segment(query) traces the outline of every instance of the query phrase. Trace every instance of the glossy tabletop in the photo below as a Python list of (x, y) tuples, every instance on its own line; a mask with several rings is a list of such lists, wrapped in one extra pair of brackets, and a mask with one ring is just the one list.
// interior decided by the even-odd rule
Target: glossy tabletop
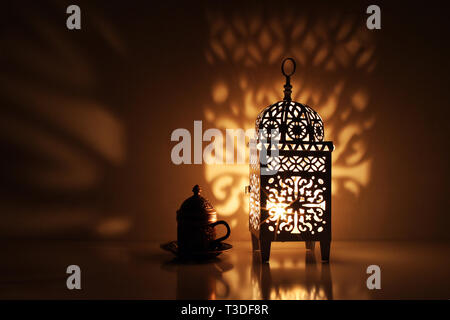
[[(181, 263), (176, 261), (171, 253), (161, 250), (158, 243), (64, 242), (8, 242), (3, 245), (3, 258), (0, 263), (0, 299), (203, 299), (432, 299), (450, 299), (450, 243), (370, 242), (332, 242), (330, 263), (321, 263), (318, 245), (313, 253), (306, 251), (304, 243), (273, 243), (270, 264), (261, 264), (257, 255), (252, 254), (250, 242), (232, 242), (233, 248), (212, 261), (201, 263)], [(68, 290), (66, 286), (66, 268), (70, 265), (78, 265), (81, 269), (81, 290)], [(368, 290), (366, 283), (369, 276), (366, 271), (369, 265), (378, 265), (381, 269), (381, 290)]]

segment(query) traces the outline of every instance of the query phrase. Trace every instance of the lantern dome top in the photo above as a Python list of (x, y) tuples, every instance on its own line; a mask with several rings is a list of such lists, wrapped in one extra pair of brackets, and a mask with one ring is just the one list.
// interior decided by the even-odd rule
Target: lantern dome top
[(269, 106), (264, 109), (259, 115), (256, 121), (256, 131), (258, 138), (262, 133), (262, 137), (267, 139), (274, 138), (284, 142), (288, 141), (293, 142), (321, 142), (324, 138), (324, 127), (323, 122), (318, 113), (308, 106), (294, 101), (289, 101), (283, 100)]
[[(291, 100), (292, 87), (290, 83), (290, 77), (295, 71), (295, 62), (292, 58), (288, 58), (283, 61), (281, 70), (286, 79), (286, 83), (284, 86), (284, 99), (267, 107), (258, 115), (255, 126), (257, 137), (262, 137), (266, 139), (278, 139), (282, 142), (321, 142), (324, 138), (324, 127), (322, 119), (317, 112), (307, 105), (296, 102)], [(292, 73), (287, 74), (284, 69), (286, 61), (291, 61), (293, 65)]]

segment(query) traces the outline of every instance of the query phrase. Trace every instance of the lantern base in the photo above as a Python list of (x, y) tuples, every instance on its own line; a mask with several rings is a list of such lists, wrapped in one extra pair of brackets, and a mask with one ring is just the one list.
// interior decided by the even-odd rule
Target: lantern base
[[(270, 258), (271, 244), (272, 240), (263, 239), (259, 238), (251, 232), (252, 245), (252, 249), (253, 253), (260, 251), (261, 263), (267, 263)], [(313, 241), (309, 240), (305, 242), (305, 246), (308, 251), (314, 251), (316, 242), (320, 242), (321, 260), (323, 262), (329, 262), (331, 245), (331, 240)]]
[(261, 253), (261, 261), (262, 263), (266, 263), (268, 262), (270, 257), (271, 241), (269, 240), (260, 239), (259, 242)]
[(307, 251), (308, 250), (314, 251), (315, 247), (315, 241), (306, 241), (305, 243)]
[(271, 240), (260, 239), (252, 233), (251, 235), (252, 241), (252, 250), (254, 254), (256, 250), (257, 251), (260, 250), (261, 261), (262, 263), (266, 263), (269, 261), (270, 255), (271, 244)]
[(327, 240), (328, 241), (320, 241), (321, 258), (323, 262), (329, 262), (330, 253), (330, 249), (331, 241)]

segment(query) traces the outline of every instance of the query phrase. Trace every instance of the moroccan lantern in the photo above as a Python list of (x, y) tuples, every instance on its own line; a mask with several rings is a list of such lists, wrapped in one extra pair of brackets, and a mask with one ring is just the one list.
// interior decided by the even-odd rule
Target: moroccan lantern
[[(258, 115), (255, 125), (256, 132), (255, 138), (250, 140), (250, 184), (248, 191), (250, 198), (249, 228), (251, 233), (253, 250), (261, 250), (261, 260), (266, 263), (270, 257), (271, 241), (305, 241), (307, 249), (313, 250), (316, 241), (320, 241), (321, 256), (323, 261), (329, 261), (331, 237), (331, 154), (335, 145), (330, 141), (324, 141), (324, 127), (321, 117), (309, 106), (291, 100), (292, 87), (289, 79), (295, 73), (295, 61), (290, 57), (282, 62), (281, 70), (286, 79), (284, 87), (284, 99), (267, 107)], [(291, 61), (292, 69), (290, 73), (285, 73), (285, 63)]]

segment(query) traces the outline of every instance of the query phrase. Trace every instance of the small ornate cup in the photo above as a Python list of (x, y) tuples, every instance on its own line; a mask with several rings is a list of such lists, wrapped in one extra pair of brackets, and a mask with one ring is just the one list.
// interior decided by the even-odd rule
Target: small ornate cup
[[(230, 226), (223, 220), (217, 221), (217, 214), (214, 208), (207, 199), (200, 195), (200, 188), (197, 184), (193, 189), (194, 195), (184, 201), (177, 213), (177, 221), (178, 225), (177, 230), (178, 251), (183, 254), (189, 254), (189, 252), (199, 252), (213, 250), (217, 248), (220, 244), (220, 242), (228, 238), (230, 234)], [(220, 224), (225, 226), (227, 230), (226, 235), (217, 239), (216, 236), (215, 227)]]

